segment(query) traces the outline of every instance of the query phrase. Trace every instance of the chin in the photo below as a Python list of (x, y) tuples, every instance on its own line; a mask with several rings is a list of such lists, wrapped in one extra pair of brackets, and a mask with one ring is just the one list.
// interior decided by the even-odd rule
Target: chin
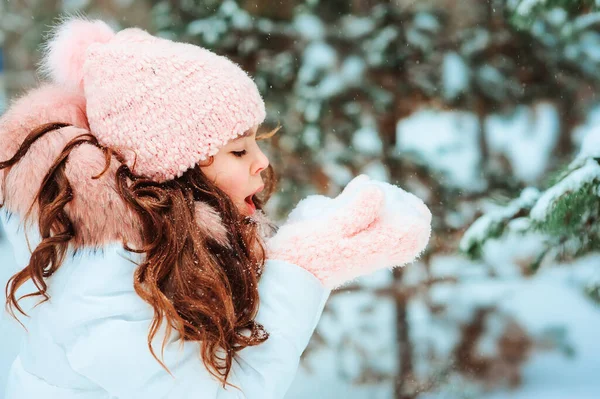
[(238, 211), (242, 216), (246, 217), (251, 216), (254, 214), (255, 210), (251, 209), (247, 203), (242, 203), (244, 204), (237, 207)]

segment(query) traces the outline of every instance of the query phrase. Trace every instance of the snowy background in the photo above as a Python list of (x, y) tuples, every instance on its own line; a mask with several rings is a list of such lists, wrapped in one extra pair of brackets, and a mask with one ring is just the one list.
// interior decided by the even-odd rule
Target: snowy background
[[(4, 68), (0, 67), (0, 104), (36, 83), (34, 71), (39, 55), (36, 50), (43, 32), (59, 13), (81, 11), (104, 18), (116, 28), (138, 25), (163, 36), (197, 43), (234, 58), (254, 76), (268, 107), (267, 126), (281, 124), (284, 130), (264, 146), (281, 179), (280, 188), (268, 204), (267, 212), (280, 221), (298, 200), (311, 193), (334, 195), (359, 172), (399, 185), (422, 198), (434, 213), (434, 232), (427, 251), (419, 261), (393, 271), (381, 271), (334, 292), (304, 357), (288, 399), (343, 397), (350, 399), (376, 398), (429, 399), (503, 398), (586, 399), (600, 396), (600, 379), (596, 377), (600, 356), (600, 289), (599, 207), (600, 161), (600, 15), (598, 1), (523, 0), (317, 1), (232, 1), (30, 0), (26, 5), (14, 1), (0, 2), (0, 50), (4, 55)], [(22, 336), (20, 328), (3, 313), (0, 323), (0, 393)], [(0, 237), (0, 286), (4, 287), (15, 266), (8, 243)], [(565, 207), (578, 216), (563, 221)], [(581, 194), (571, 202), (559, 202), (571, 193)]]

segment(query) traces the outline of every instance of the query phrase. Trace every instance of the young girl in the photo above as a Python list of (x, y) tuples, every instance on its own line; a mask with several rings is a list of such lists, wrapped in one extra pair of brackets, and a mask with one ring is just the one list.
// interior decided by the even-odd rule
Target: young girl
[(5, 231), (14, 247), (19, 268), (7, 285), (7, 310), (25, 324), (28, 332), (9, 374), (5, 399), (188, 398), (282, 398), (292, 381), (301, 355), (318, 321), (330, 289), (365, 273), (410, 262), (423, 250), (429, 238), (431, 213), (419, 199), (397, 187), (358, 176), (335, 199), (313, 195), (300, 202), (276, 233), (261, 209), (273, 190), (273, 170), (257, 143), (257, 131), (265, 116), (264, 103), (253, 81), (236, 64), (203, 48), (154, 37), (139, 28), (114, 32), (103, 22), (71, 18), (57, 27), (47, 46), (41, 66), (50, 79), (15, 101), (0, 121), (0, 197)]

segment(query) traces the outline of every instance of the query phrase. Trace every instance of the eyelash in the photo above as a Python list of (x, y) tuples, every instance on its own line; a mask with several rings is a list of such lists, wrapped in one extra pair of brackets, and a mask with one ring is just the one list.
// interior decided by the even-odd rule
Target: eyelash
[(240, 158), (246, 154), (246, 150), (241, 150), (243, 151), (232, 151), (232, 154), (234, 154), (234, 156), (239, 157), (240, 157)]

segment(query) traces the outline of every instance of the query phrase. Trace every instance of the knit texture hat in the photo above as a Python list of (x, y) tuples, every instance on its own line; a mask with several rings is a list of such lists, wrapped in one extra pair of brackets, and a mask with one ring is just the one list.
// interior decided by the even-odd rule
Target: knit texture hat
[(217, 153), (222, 146), (254, 126), (263, 123), (265, 116), (265, 106), (257, 87), (247, 73), (231, 60), (200, 47), (156, 37), (138, 28), (126, 29), (116, 33), (105, 23), (99, 20), (91, 21), (79, 17), (64, 21), (52, 31), (41, 64), (41, 71), (53, 81), (82, 91), (86, 100), (86, 111), (91, 131), (102, 145), (116, 151), (134, 173), (161, 182), (178, 177), (191, 167)]

